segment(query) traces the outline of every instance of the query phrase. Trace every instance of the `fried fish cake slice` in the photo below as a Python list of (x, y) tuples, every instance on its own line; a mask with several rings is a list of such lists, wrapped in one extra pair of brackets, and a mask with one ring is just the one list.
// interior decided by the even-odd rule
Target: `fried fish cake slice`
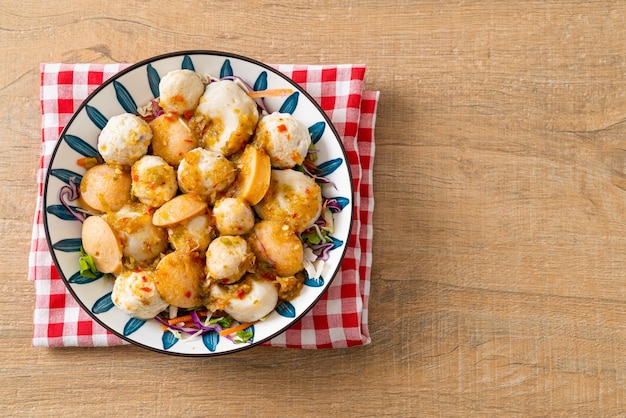
[(167, 202), (155, 211), (153, 216), (152, 221), (155, 226), (166, 227), (185, 221), (203, 213), (207, 210), (208, 205), (204, 199), (195, 193), (185, 193), (177, 196)]
[(270, 158), (264, 150), (253, 145), (249, 144), (244, 150), (237, 163), (239, 170), (237, 181), (237, 194), (253, 206), (259, 203), (266, 193), (270, 185), (271, 169)]
[(105, 273), (119, 273), (122, 269), (122, 258), (123, 256), (122, 247), (118, 238), (112, 227), (100, 216), (93, 215), (85, 219), (82, 228), (82, 245), (85, 252), (91, 256), (98, 271)]

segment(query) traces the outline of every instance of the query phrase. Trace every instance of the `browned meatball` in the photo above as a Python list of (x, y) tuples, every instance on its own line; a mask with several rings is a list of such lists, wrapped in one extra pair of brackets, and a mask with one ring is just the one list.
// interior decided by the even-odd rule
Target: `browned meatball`
[(298, 234), (313, 224), (320, 214), (322, 203), (321, 188), (314, 180), (303, 173), (298, 171), (288, 169), (286, 170), (272, 170), (270, 186), (264, 197), (254, 208), (261, 219), (268, 220), (273, 220), (286, 225)]
[(100, 164), (91, 168), (84, 174), (80, 185), (80, 189), (82, 200), (86, 206), (96, 212), (106, 212), (117, 211), (126, 203), (130, 200), (131, 196), (130, 192), (131, 188), (131, 177), (128, 171), (124, 170), (120, 167), (106, 164)]
[(150, 123), (153, 134), (151, 146), (153, 154), (162, 158), (169, 164), (176, 168), (184, 157), (185, 154), (198, 146), (198, 142), (188, 126), (186, 121), (180, 116), (171, 114), (162, 114)]
[(192, 308), (202, 305), (203, 299), (204, 263), (197, 253), (188, 251), (179, 250), (168, 254), (161, 259), (156, 268), (156, 276), (155, 283), (157, 288), (163, 299), (170, 304), (183, 308)]
[(286, 226), (273, 221), (261, 221), (255, 225), (249, 241), (253, 251), (260, 265), (266, 264), (272, 267), (278, 276), (291, 276), (303, 269), (303, 246), (298, 236)]

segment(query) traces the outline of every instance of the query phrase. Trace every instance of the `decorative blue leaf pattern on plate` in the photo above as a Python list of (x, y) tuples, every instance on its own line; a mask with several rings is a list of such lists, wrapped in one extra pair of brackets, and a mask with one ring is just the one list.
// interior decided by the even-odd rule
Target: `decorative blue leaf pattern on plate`
[(296, 91), (289, 96), (282, 105), (279, 110), (280, 113), (286, 113), (293, 114), (293, 113), (297, 107), (299, 96), (299, 92)]
[(137, 106), (134, 100), (126, 88), (118, 81), (114, 80), (113, 83), (116, 92), (116, 96), (118, 101), (122, 107), (127, 113), (131, 113), (133, 114), (137, 112)]
[(313, 144), (316, 144), (321, 138), (325, 129), (326, 125), (324, 121), (319, 121), (308, 128)]
[(332, 173), (343, 163), (343, 159), (341, 158), (337, 158), (322, 163), (317, 166), (321, 173), (320, 176), (324, 177), (327, 176)]
[(291, 303), (287, 301), (284, 301), (276, 307), (276, 312), (282, 316), (284, 317), (291, 318), (295, 318), (296, 314), (296, 312), (295, 308)]
[(81, 175), (70, 170), (64, 169), (51, 169), (49, 173), (53, 176), (59, 179), (69, 185), (71, 181), (78, 186), (82, 180), (82, 175)]
[(126, 324), (123, 330), (123, 336), (127, 336), (133, 333), (143, 326), (146, 322), (146, 320), (137, 318), (131, 317), (127, 323)]
[(331, 199), (335, 200), (342, 210), (350, 203), (350, 200), (349, 199), (345, 197), (337, 196), (338, 197), (334, 197)]
[(330, 239), (332, 240), (333, 246), (331, 250), (333, 250), (342, 246), (343, 245), (343, 241), (338, 239), (331, 236)]
[(305, 276), (304, 284), (310, 287), (314, 287), (314, 288), (323, 286), (325, 282), (323, 277), (321, 276), (313, 278), (309, 277), (306, 273)]
[(64, 239), (59, 241), (52, 245), (53, 249), (64, 252), (79, 252), (82, 245), (82, 238), (70, 238)]
[(202, 337), (203, 344), (206, 346), (209, 351), (214, 352), (216, 349), (220, 339), (220, 336), (218, 332), (214, 331), (210, 331), (210, 332), (205, 333)]
[(181, 68), (184, 69), (188, 70), (195, 71), (195, 68), (191, 59), (188, 55), (185, 55), (182, 62)]
[(115, 306), (111, 298), (111, 291), (97, 300), (94, 304), (92, 310), (95, 314), (99, 314), (107, 312)]
[(108, 120), (99, 110), (92, 106), (86, 105), (85, 107), (87, 115), (92, 122), (101, 130), (106, 126)]
[(268, 72), (264, 71), (260, 73), (255, 82), (253, 88), (254, 91), (260, 91), (267, 90), (267, 73)]
[(97, 280), (101, 278), (103, 275), (102, 273), (98, 272), (94, 278), (86, 277), (81, 275), (80, 272), (77, 272), (71, 276), (68, 280), (70, 283), (75, 284), (87, 284)]
[(222, 65), (220, 72), (220, 78), (229, 77), (233, 76), (233, 72), (230, 61), (229, 59), (226, 59)]
[[(51, 205), (46, 208), (46, 212), (55, 216), (63, 220), (73, 221), (77, 219), (62, 205)], [(81, 209), (75, 206), (70, 206), (71, 209), (77, 211)]]
[(80, 154), (86, 157), (99, 157), (98, 151), (92, 146), (77, 136), (73, 135), (65, 134), (64, 138), (67, 144), (74, 150)]
[(153, 96), (155, 98), (159, 97), (160, 93), (159, 87), (160, 81), (160, 77), (158, 73), (151, 64), (148, 64), (147, 69), (147, 76), (150, 89)]
[(255, 332), (255, 328), (254, 325), (251, 325), (251, 326), (245, 329), (244, 331), (247, 332), (251, 332), (252, 334), (252, 335), (249, 340), (248, 338), (248, 343), (253, 343), (254, 341)]
[(162, 338), (163, 348), (166, 350), (170, 349), (170, 348), (176, 344), (179, 340), (172, 332), (166, 331), (164, 332), (163, 333)]

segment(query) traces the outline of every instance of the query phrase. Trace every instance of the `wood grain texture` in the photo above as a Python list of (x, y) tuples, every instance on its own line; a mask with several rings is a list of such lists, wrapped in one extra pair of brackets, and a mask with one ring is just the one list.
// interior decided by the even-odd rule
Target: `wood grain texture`
[[(296, 1), (200, 2), (184, 6), (162, 1), (4, 1), (0, 5), (0, 99), (6, 110), (0, 113), (2, 160), (0, 167), (0, 232), (4, 243), (0, 258), (0, 405), (7, 416), (209, 416), (497, 416), (623, 416), (626, 412), (626, 150), (626, 2), (529, 1)], [(43, 62), (133, 62), (161, 53), (184, 49), (223, 49), (272, 63), (366, 63), (368, 88), (381, 91), (376, 132), (374, 246), (370, 309), (371, 345), (354, 349), (314, 351), (258, 348), (231, 356), (199, 360), (164, 357), (129, 346), (111, 349), (31, 349), (33, 287), (26, 279), (40, 145), (39, 64)]]

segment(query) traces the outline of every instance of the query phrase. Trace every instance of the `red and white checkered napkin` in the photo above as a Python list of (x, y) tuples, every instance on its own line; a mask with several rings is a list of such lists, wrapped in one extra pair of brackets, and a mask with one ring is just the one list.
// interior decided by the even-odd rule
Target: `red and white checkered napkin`
[[(352, 170), (355, 190), (353, 227), (346, 256), (339, 272), (323, 297), (308, 314), (282, 334), (263, 345), (296, 348), (339, 348), (368, 344), (370, 340), (368, 325), (368, 306), (372, 257), (372, 218), (374, 206), (373, 189), (374, 129), (379, 92), (364, 90), (365, 65), (276, 65), (275, 67), (298, 83), (314, 97), (330, 117), (343, 141)], [(41, 64), (42, 155), (38, 177), (39, 190), (33, 228), (29, 265), (29, 280), (34, 281), (36, 292), (33, 345), (37, 347), (90, 346), (111, 346), (125, 344), (123, 340), (100, 326), (84, 311), (67, 291), (50, 255), (44, 232), (42, 217), (42, 193), (47, 166), (59, 135), (77, 107), (102, 82), (129, 64)]]

